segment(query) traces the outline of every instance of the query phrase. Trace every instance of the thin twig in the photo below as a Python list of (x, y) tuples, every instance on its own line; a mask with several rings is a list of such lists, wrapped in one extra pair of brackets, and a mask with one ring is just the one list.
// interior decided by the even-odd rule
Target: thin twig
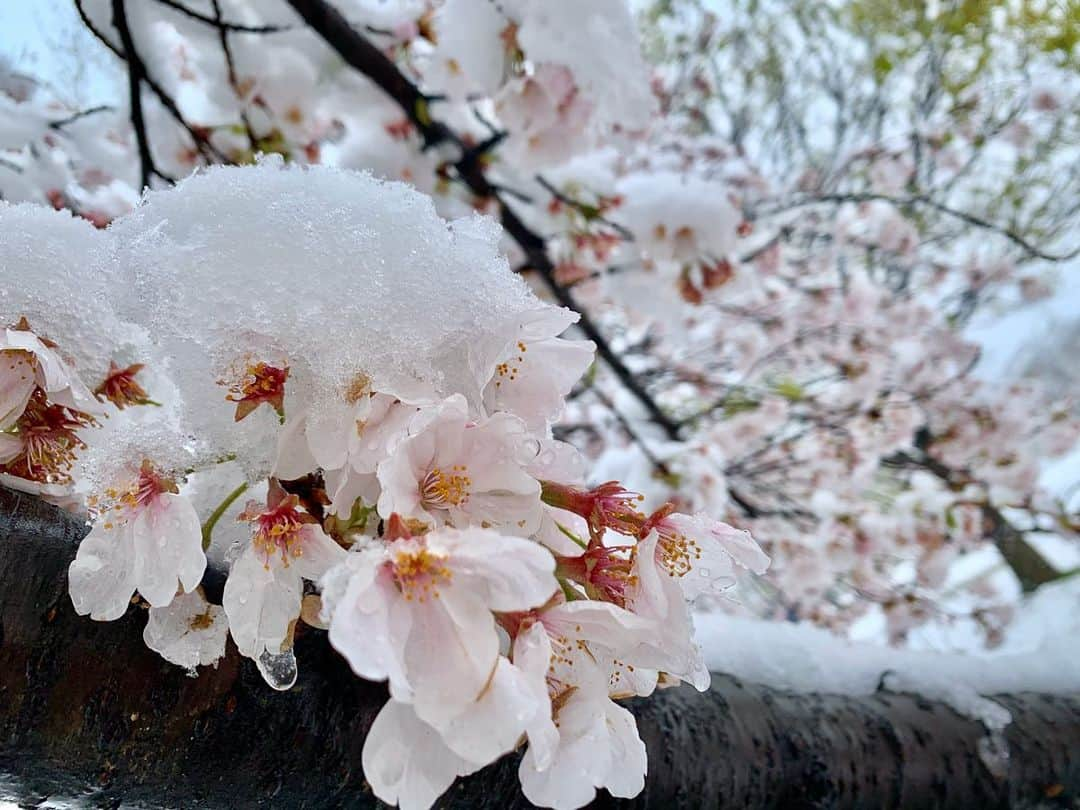
[(578, 328), (596, 344), (598, 353), (622, 384), (642, 404), (649, 416), (670, 439), (678, 439), (679, 426), (666, 414), (616, 354), (596, 324), (578, 303), (572, 293), (555, 280), (553, 264), (547, 253), (544, 239), (528, 228), (507, 204), (485, 175), (483, 161), (472, 155), (460, 136), (443, 123), (431, 117), (428, 98), (398, 68), (384, 53), (353, 27), (339, 11), (324, 0), (289, 0), (290, 4), (317, 34), (351, 66), (372, 80), (398, 104), (423, 137), (425, 148), (447, 143), (456, 146), (462, 157), (453, 165), (457, 175), (479, 199), (494, 199), (500, 205), (502, 226), (525, 253), (528, 263), (560, 304), (579, 313)]

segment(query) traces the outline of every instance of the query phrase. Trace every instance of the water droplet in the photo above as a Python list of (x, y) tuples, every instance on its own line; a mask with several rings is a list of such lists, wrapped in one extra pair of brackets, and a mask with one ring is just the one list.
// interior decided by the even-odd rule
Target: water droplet
[(297, 679), (297, 661), (291, 646), (287, 651), (275, 653), (265, 649), (256, 660), (258, 668), (267, 684), (275, 690), (282, 691), (289, 689), (294, 685)]

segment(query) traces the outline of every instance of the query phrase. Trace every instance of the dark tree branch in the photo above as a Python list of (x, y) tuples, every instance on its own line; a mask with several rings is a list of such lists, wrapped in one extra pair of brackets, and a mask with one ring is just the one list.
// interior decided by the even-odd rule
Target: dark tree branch
[(150, 186), (151, 176), (157, 173), (149, 146), (142, 106), (141, 88), (143, 76), (142, 63), (136, 53), (133, 39), (127, 22), (124, 4), (125, 0), (112, 0), (112, 21), (119, 34), (126, 59), (127, 68), (131, 123), (135, 133), (140, 162), (140, 192)]
[(261, 26), (248, 26), (224, 21), (220, 19), (220, 11), (215, 7), (215, 17), (208, 17), (174, 0), (156, 0), (161, 4), (200, 22), (216, 27), (220, 30), (238, 33), (251, 34), (267, 34), (283, 32), (293, 30), (292, 26), (265, 25)]
[[(1048, 563), (1023, 535), (1002, 513), (996, 506), (987, 502), (981, 508), (983, 519), (987, 525), (986, 536), (994, 542), (998, 550), (1019, 581), (1024, 592), (1028, 593), (1043, 585), (1061, 578), (1064, 574)], [(927, 452), (933, 438), (924, 428), (916, 437), (916, 446), (920, 453), (918, 457), (902, 452), (895, 454), (884, 462), (889, 466), (921, 468), (933, 474), (948, 486), (963, 486), (976, 481), (967, 471), (954, 469), (934, 458)]]
[[(103, 623), (75, 615), (67, 591), (67, 567), (86, 528), (79, 520), (30, 496), (0, 490), (0, 771), (22, 775), (28, 804), (66, 790), (96, 806), (140, 804), (214, 808), (264, 807), (380, 807), (363, 778), (360, 753), (371, 723), (387, 697), (386, 686), (357, 679), (319, 631), (305, 628), (298, 635), (299, 681), (291, 691), (274, 693), (231, 645), (217, 668), (203, 668), (195, 679), (162, 660), (142, 643), (146, 612), (133, 606), (121, 620)], [(981, 724), (923, 697), (881, 691), (869, 696), (794, 694), (717, 675), (705, 694), (683, 686), (628, 703), (650, 754), (646, 787), (638, 799), (618, 802), (602, 791), (592, 807), (673, 810), (707, 807), (772, 808), (847, 808), (978, 807), (984, 810), (1073, 805), (1080, 790), (1080, 695), (1017, 694), (993, 696), (1014, 718), (1001, 735), (991, 739)], [(514, 810), (529, 807), (516, 784), (519, 755), (510, 755), (457, 784), (438, 801), (437, 807)], [(993, 740), (1008, 756), (986, 756)]]
[[(232, 163), (229, 159), (211, 143), (205, 131), (201, 131), (189, 123), (181, 113), (174, 99), (149, 74), (140, 59), (137, 70), (142, 81), (147, 85), (170, 115), (188, 134), (198, 151), (209, 161), (215, 160), (222, 163)], [(115, 55), (122, 60), (127, 61), (126, 53), (100, 31), (86, 13), (83, 4), (83, 0), (74, 0), (76, 9), (83, 23), (96, 38)], [(173, 179), (158, 173), (161, 178), (173, 183)], [(133, 54), (136, 59), (138, 54)]]
[(49, 122), (49, 128), (56, 130), (61, 130), (62, 128), (83, 118), (103, 112), (112, 111), (114, 107), (102, 104), (76, 112), (64, 118)]
[(543, 239), (524, 224), (486, 177), (482, 163), (468, 148), (460, 137), (447, 126), (431, 117), (428, 98), (398, 68), (384, 53), (353, 27), (336, 8), (324, 0), (289, 0), (290, 4), (312, 29), (351, 66), (372, 80), (398, 104), (422, 136), (426, 149), (448, 143), (457, 148), (459, 157), (453, 165), (457, 175), (475, 196), (483, 200), (495, 200), (499, 205), (502, 225), (526, 255), (528, 263), (560, 304), (580, 314), (579, 329), (596, 344), (598, 353), (622, 384), (642, 405), (652, 421), (660, 427), (668, 438), (678, 439), (679, 427), (663, 410), (617, 355), (599, 328), (569, 290), (558, 283)]

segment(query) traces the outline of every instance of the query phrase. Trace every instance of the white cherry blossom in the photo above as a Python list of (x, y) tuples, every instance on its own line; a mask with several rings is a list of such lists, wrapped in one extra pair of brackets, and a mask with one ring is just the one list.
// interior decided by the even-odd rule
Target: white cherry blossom
[(300, 508), (297, 497), (286, 493), (276, 482), (272, 482), (265, 506), (252, 500), (240, 518), (252, 523), (252, 538), (233, 564), (225, 585), (223, 604), (233, 639), (242, 654), (265, 663), (267, 655), (273, 656), (286, 651), (291, 644), (293, 624), (300, 615), (303, 592), (303, 579), (316, 581), (346, 555), (345, 551), (326, 535), (311, 516)]
[(89, 414), (103, 413), (101, 405), (75, 371), (59, 352), (55, 345), (34, 333), (24, 319), (18, 324), (0, 332), (0, 431), (9, 427), (21, 412), (20, 401), (23, 408), (35, 387), (42, 389), (51, 403)]
[(549, 421), (556, 419), (562, 412), (565, 396), (594, 360), (595, 345), (590, 341), (570, 340), (557, 337), (580, 318), (578, 314), (566, 309), (548, 307), (523, 314), (514, 326), (511, 343), (499, 358), (483, 393), (484, 405), (488, 412), (507, 411), (520, 417), (531, 430), (543, 434)]
[(442, 729), (480, 699), (496, 670), (499, 658), (499, 640), (492, 612), (524, 611), (545, 603), (557, 588), (552, 557), (539, 543), (481, 528), (457, 529), (446, 527), (413, 538), (396, 516), (390, 519), (392, 540), (354, 553), (325, 577), (323, 600), (331, 644), (344, 656), (359, 676), (374, 680), (389, 680), (392, 699), (412, 704), (423, 721)]
[(101, 511), (90, 532), (83, 540), (69, 569), (70, 594), (77, 613), (103, 622), (119, 618), (126, 610), (135, 590), (153, 607), (168, 607), (179, 589), (189, 593), (200, 583), (206, 564), (199, 519), (190, 501), (178, 493), (174, 482), (161, 477), (147, 461), (135, 481), (126, 489), (107, 491), (108, 503), (98, 502)]
[(146, 644), (166, 660), (184, 668), (193, 673), (196, 667), (214, 664), (224, 656), (228, 631), (228, 623), (222, 606), (209, 604), (199, 589), (176, 597), (170, 605), (162, 608), (152, 607), (143, 635)]
[(454, 395), (438, 405), (422, 411), (414, 424), (410, 436), (402, 441), (393, 456), (378, 465), (378, 479), (382, 489), (377, 509), (384, 518), (394, 513), (438, 525), (447, 523), (460, 528), (470, 525), (504, 527), (516, 534), (529, 535), (539, 526), (541, 513), (540, 484), (524, 470), (530, 448), (526, 428), (520, 419), (508, 413), (496, 413), (478, 422), (471, 422), (463, 395)]

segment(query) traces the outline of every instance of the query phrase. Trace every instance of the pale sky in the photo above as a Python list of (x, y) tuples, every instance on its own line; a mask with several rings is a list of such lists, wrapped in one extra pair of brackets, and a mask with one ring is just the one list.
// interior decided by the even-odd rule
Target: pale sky
[(38, 78), (50, 86), (60, 99), (74, 106), (89, 106), (116, 101), (118, 90), (116, 78), (119, 74), (113, 58), (84, 28), (75, 10), (72, 0), (0, 0), (0, 57), (6, 58), (17, 71)]

